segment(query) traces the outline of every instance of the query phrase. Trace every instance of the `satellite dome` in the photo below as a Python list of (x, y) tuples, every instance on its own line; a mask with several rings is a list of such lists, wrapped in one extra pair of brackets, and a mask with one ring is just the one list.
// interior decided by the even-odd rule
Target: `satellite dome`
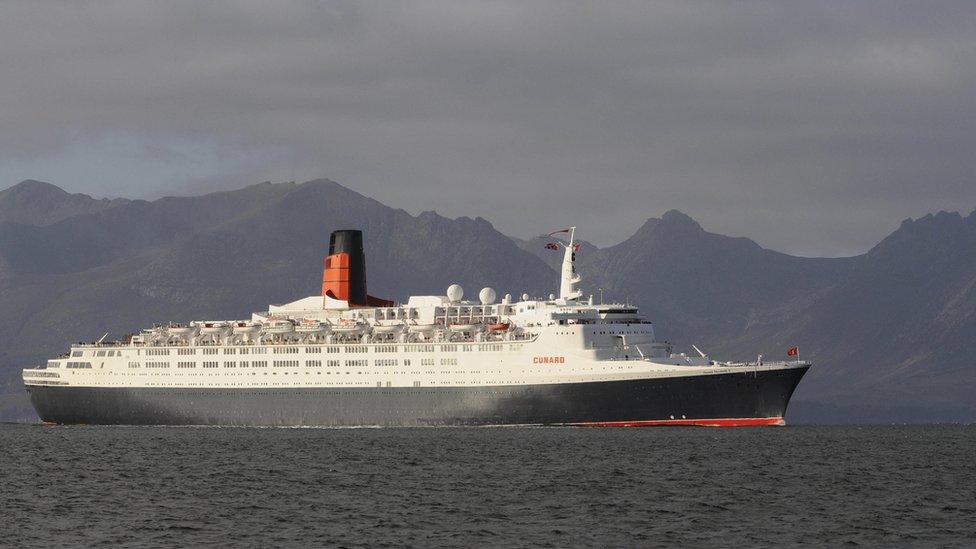
[(482, 305), (487, 305), (495, 302), (496, 294), (495, 290), (489, 287), (485, 287), (480, 291), (479, 295), (479, 299)]
[(453, 303), (460, 302), (463, 296), (463, 290), (461, 286), (457, 284), (453, 284), (448, 287), (447, 292), (447, 296), (449, 300)]
[(550, 301), (555, 300), (555, 294), (550, 293), (548, 297), (548, 298)]
[(522, 301), (528, 301), (530, 296), (529, 295), (528, 293), (523, 293), (521, 297), (522, 299)]
[(503, 299), (503, 303), (506, 304), (510, 304), (512, 300), (512, 298), (511, 294), (506, 293)]

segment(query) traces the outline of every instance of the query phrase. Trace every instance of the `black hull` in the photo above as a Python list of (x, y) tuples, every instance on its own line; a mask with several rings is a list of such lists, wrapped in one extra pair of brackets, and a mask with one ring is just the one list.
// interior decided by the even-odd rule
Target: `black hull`
[(782, 423), (791, 394), (808, 368), (803, 366), (779, 370), (656, 379), (540, 385), (467, 387), (210, 389), (196, 388), (108, 388), (45, 386), (27, 386), (31, 400), (43, 422), (62, 424), (277, 426), (419, 426), (514, 425), (655, 425), (659, 424), (752, 425)]

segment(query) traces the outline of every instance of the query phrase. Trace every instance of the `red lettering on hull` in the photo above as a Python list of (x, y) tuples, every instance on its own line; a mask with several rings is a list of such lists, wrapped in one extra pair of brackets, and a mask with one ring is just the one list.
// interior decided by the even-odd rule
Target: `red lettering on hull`
[(561, 356), (538, 356), (533, 358), (533, 364), (561, 364), (565, 363), (565, 357)]
[(701, 419), (674, 419), (595, 422), (574, 423), (573, 425), (588, 427), (636, 427), (659, 426), (695, 426), (718, 427), (733, 427), (781, 425), (785, 425), (784, 417), (770, 417), (768, 418), (723, 418)]

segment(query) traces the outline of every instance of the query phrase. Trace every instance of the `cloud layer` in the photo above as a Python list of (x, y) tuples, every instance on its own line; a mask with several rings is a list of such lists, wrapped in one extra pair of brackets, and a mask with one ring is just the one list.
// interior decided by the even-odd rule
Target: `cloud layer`
[(708, 230), (750, 236), (766, 246), (795, 253), (837, 255), (863, 251), (907, 217), (939, 209), (972, 210), (976, 203), (976, 12), (971, 3), (824, 2), (788, 4), (759, 2), (589, 3), (545, 2), (439, 3), (98, 3), (5, 5), (0, 23), (0, 187), (28, 178), (46, 179), (69, 190), (98, 195), (144, 197), (236, 187), (263, 180), (301, 180), (326, 176), (383, 202), (415, 212), (433, 208), (446, 215), (481, 215), (509, 234), (524, 237), (573, 222), (597, 243), (610, 244), (627, 236), (647, 218), (676, 207), (699, 219)]

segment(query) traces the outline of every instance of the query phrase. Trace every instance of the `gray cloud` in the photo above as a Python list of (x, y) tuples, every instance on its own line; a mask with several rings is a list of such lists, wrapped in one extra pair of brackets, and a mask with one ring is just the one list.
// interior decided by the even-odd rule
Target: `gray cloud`
[(326, 176), (383, 202), (415, 212), (433, 208), (446, 215), (482, 215), (508, 234), (526, 236), (575, 221), (597, 243), (610, 244), (627, 236), (648, 217), (676, 207), (696, 217), (710, 230), (751, 237), (771, 248), (800, 253), (836, 255), (863, 251), (907, 217), (941, 209), (972, 210), (976, 205), (974, 143), (976, 132), (976, 12), (970, 3), (823, 2), (525, 3), (98, 3), (4, 5), (0, 24), (0, 179), (6, 185), (27, 177), (47, 179), (72, 191), (142, 197), (234, 187), (263, 180), (301, 180)]

